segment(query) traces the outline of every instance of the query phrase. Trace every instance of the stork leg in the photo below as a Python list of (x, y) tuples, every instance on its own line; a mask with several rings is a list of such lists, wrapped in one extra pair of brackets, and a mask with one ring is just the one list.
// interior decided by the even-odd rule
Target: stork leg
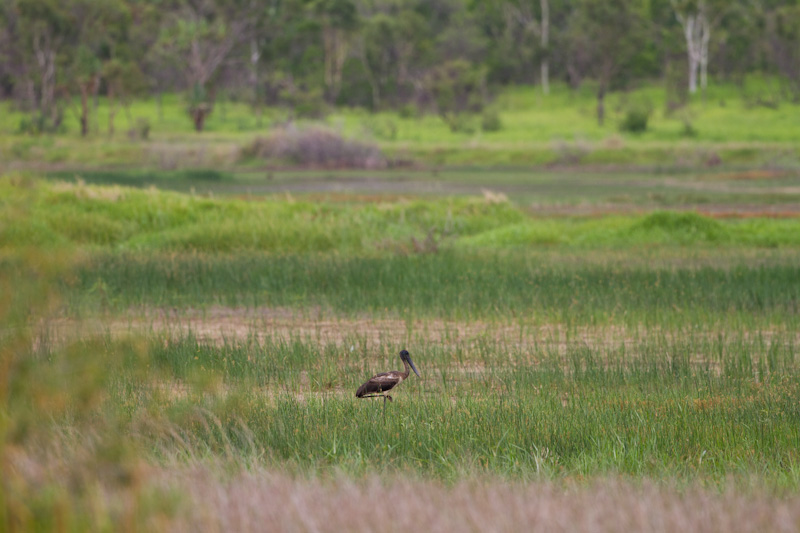
[(384, 421), (385, 419), (386, 400), (393, 401), (393, 399), (390, 395), (382, 393), (378, 394), (375, 394), (365, 395), (360, 398), (365, 398), (382, 397), (384, 401), (383, 402), (383, 411)]

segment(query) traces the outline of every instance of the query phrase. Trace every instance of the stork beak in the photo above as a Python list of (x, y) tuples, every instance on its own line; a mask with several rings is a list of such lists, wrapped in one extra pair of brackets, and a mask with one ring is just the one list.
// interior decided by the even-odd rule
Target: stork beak
[(421, 377), (421, 376), (413, 362), (409, 356), (408, 361), (415, 374), (419, 377)]

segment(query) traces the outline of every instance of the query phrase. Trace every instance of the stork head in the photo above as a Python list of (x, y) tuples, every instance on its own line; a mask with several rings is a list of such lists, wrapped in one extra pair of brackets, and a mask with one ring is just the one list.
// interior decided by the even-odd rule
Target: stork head
[(419, 377), (421, 377), (420, 373), (419, 373), (410, 357), (410, 355), (408, 351), (404, 349), (399, 353), (399, 354), (402, 360), (406, 362), (408, 362), (415, 374)]

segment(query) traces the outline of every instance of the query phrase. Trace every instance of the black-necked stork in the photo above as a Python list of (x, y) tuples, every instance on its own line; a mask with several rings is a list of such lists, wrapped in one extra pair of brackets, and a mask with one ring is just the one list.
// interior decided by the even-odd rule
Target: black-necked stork
[(356, 393), (357, 398), (384, 397), (384, 412), (385, 408), (386, 400), (392, 401), (392, 397), (386, 393), (404, 381), (410, 374), (411, 369), (419, 378), (421, 376), (410, 357), (409, 352), (404, 349), (399, 354), (405, 368), (405, 372), (395, 371), (391, 371), (375, 375), (359, 387)]

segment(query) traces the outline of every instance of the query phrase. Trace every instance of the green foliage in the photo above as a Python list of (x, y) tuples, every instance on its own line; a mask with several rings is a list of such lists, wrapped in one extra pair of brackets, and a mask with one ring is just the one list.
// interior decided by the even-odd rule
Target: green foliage
[(454, 60), (443, 64), (433, 69), (426, 80), (426, 87), (432, 97), (437, 112), (454, 132), (465, 131), (465, 121), (464, 114), (480, 112), (483, 108), (486, 96), (485, 77), (485, 70), (479, 67), (475, 67), (465, 60)]
[(481, 128), (483, 132), (496, 132), (502, 130), (503, 124), (498, 111), (494, 109), (485, 109), (482, 115)]
[(638, 134), (646, 131), (651, 113), (651, 110), (643, 106), (633, 106), (627, 110), (623, 119), (620, 123), (620, 131)]

